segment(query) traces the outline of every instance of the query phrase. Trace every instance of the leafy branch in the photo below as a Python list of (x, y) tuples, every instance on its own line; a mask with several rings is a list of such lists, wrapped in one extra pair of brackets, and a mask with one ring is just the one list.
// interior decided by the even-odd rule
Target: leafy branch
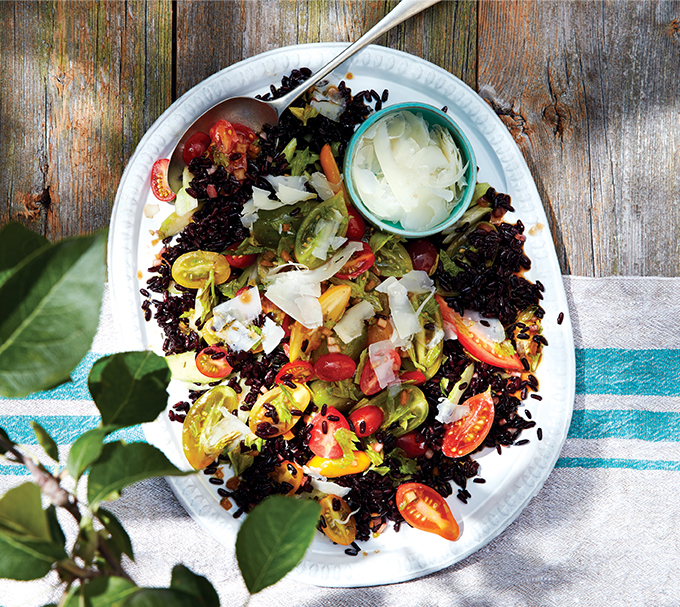
[[(121, 523), (101, 504), (119, 498), (127, 486), (151, 477), (192, 474), (176, 468), (161, 451), (150, 445), (112, 440), (110, 435), (117, 430), (152, 421), (166, 409), (170, 372), (165, 359), (150, 352), (126, 352), (98, 359), (88, 377), (88, 388), (101, 416), (101, 424), (77, 437), (63, 463), (55, 440), (36, 422), (32, 422), (33, 431), (46, 456), (58, 465), (55, 473), (0, 428), (0, 457), (13, 464), (26, 467), (33, 479), (6, 492), (0, 499), (0, 577), (22, 580), (39, 579), (54, 569), (65, 588), (59, 607), (117, 604), (126, 607), (147, 605), (219, 607), (217, 592), (207, 580), (179, 564), (173, 568), (170, 588), (139, 588), (122, 567), (123, 554), (134, 560), (132, 541)], [(104, 256), (105, 234), (98, 234), (52, 243), (14, 223), (0, 230), (0, 395), (17, 398), (62, 384), (89, 350), (97, 327), (105, 277)], [(283, 578), (302, 558), (312, 538), (319, 514), (319, 504), (275, 495), (253, 509), (240, 528), (235, 552), (248, 590), (253, 594)], [(69, 550), (56, 511), (67, 511), (78, 527), (77, 539)], [(87, 482), (87, 503), (81, 501), (61, 483), (70, 476), (75, 487)], [(41, 493), (51, 504), (43, 509)]]

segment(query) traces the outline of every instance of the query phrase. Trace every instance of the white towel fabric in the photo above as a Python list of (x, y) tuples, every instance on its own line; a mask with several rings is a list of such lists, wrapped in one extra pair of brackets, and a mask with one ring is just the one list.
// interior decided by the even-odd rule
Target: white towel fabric
[[(464, 561), (424, 578), (394, 585), (351, 589), (334, 589), (309, 586), (286, 579), (250, 598), (250, 607), (293, 605), (312, 607), (391, 607), (472, 606), (631, 605), (677, 606), (680, 593), (680, 372), (680, 279), (646, 278), (564, 278), (575, 334), (577, 369), (577, 392), (573, 422), (564, 450), (546, 484), (515, 521), (497, 538)], [(128, 564), (128, 572), (140, 586), (168, 586), (173, 565), (180, 562), (212, 581), (224, 606), (244, 605), (249, 599), (232, 551), (211, 538), (185, 513), (164, 479), (152, 479), (126, 489), (122, 499), (107, 506), (121, 519), (132, 539), (137, 562)], [(0, 605), (7, 607), (37, 607), (59, 599), (52, 586), (55, 575), (46, 581), (22, 582), (0, 580)], [(0, 400), (0, 427), (12, 415), (46, 415), (45, 401)], [(92, 352), (112, 352), (118, 349), (108, 297)], [(79, 400), (68, 403), (72, 413), (96, 414), (93, 403)], [(0, 492), (27, 480), (27, 476), (0, 475)]]

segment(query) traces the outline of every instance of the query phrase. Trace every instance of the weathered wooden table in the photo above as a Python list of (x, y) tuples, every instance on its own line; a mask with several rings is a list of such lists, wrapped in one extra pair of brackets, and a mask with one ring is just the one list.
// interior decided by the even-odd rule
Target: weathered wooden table
[[(479, 92), (507, 125), (528, 162), (549, 218), (563, 273), (591, 276), (620, 275), (680, 276), (680, 1), (607, 1), (444, 1), (384, 36), (380, 43), (417, 55), (454, 73)], [(173, 100), (214, 72), (260, 52), (297, 43), (354, 40), (396, 4), (392, 1), (323, 0), (133, 1), (121, 2), (0, 2), (0, 226), (15, 219), (53, 239), (93, 231), (108, 224), (119, 177), (142, 135)]]

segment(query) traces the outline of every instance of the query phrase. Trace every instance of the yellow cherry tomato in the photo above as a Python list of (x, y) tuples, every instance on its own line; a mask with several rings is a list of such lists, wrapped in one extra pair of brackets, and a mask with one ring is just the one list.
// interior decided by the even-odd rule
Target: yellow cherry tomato
[(304, 477), (304, 473), (301, 467), (297, 463), (287, 460), (285, 460), (278, 464), (275, 468), (269, 475), (273, 480), (279, 483), (288, 483), (291, 487), (291, 488), (286, 495), (290, 496), (294, 495), (302, 483)]
[(253, 433), (262, 438), (274, 438), (286, 434), (302, 417), (301, 413), (305, 411), (311, 401), (311, 391), (303, 384), (296, 384), (295, 390), (283, 385), (278, 385), (260, 396), (253, 407), (249, 419), (249, 427)]
[(371, 464), (371, 459), (364, 451), (353, 451), (354, 456), (354, 460), (344, 466), (342, 458), (336, 459), (323, 458), (319, 456), (315, 456), (307, 463), (308, 467), (318, 470), (322, 476), (329, 478), (335, 478), (346, 475), (357, 474), (363, 472), (369, 468)]
[(206, 251), (199, 250), (195, 251), (191, 251), (180, 256), (173, 264), (171, 272), (174, 281), (180, 285), (187, 288), (199, 288), (205, 286), (209, 278), (210, 272), (213, 271), (215, 284), (221, 284), (225, 282), (229, 279), (231, 272), (230, 266), (225, 256), (218, 253)]
[(338, 496), (334, 495), (329, 495), (319, 501), (321, 507), (320, 522), (321, 529), (332, 541), (344, 546), (350, 545), (356, 538), (356, 523), (350, 507), (345, 500)]

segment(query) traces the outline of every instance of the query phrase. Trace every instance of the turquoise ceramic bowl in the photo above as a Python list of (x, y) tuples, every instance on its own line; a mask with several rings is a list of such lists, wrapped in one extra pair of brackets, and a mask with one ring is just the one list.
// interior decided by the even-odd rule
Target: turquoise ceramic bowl
[[(344, 178), (347, 190), (357, 210), (372, 224), (382, 230), (408, 238), (419, 238), (435, 234), (452, 225), (459, 219), (468, 207), (472, 198), (476, 184), (477, 166), (475, 155), (469, 140), (454, 120), (444, 112), (430, 105), (414, 102), (408, 102), (390, 106), (371, 115), (357, 130), (350, 141), (345, 155)], [(464, 175), (467, 183), (461, 197), (454, 205), (446, 219), (440, 223), (429, 228), (417, 231), (406, 229), (398, 222), (393, 222), (377, 217), (363, 202), (355, 184), (352, 173), (353, 161), (363, 135), (371, 126), (391, 115), (404, 110), (421, 115), (429, 126), (439, 125), (449, 131), (461, 154), (463, 165), (468, 164)]]

